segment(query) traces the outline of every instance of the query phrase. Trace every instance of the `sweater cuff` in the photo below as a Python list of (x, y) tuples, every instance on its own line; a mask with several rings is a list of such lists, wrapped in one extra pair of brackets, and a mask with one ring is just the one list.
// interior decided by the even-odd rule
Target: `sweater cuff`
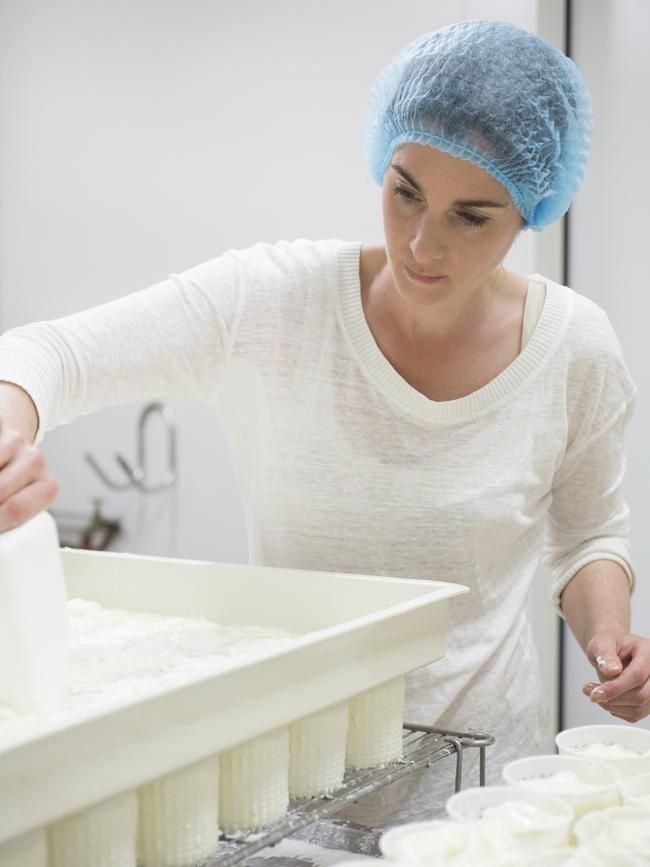
[(623, 568), (628, 580), (630, 593), (634, 592), (636, 581), (636, 575), (634, 567), (630, 560), (619, 554), (614, 553), (610, 550), (592, 550), (585, 553), (554, 579), (549, 592), (548, 597), (561, 618), (566, 620), (561, 607), (561, 596), (563, 591), (580, 569), (592, 562), (599, 560), (609, 560), (617, 563)]
[(54, 386), (48, 373), (38, 363), (28, 356), (10, 349), (3, 349), (0, 353), (0, 380), (19, 386), (27, 393), (34, 403), (37, 414), (37, 427), (34, 444), (39, 444), (44, 437), (47, 408), (54, 390)]

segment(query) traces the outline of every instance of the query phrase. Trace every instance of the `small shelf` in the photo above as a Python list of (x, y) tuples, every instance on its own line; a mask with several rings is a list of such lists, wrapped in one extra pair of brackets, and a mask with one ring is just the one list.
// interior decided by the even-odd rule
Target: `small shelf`
[(347, 773), (342, 786), (330, 796), (294, 801), (283, 819), (258, 833), (249, 835), (234, 835), (224, 837), (214, 855), (198, 863), (197, 867), (233, 867), (244, 862), (260, 851), (276, 844), (285, 837), (289, 837), (318, 822), (326, 820), (352, 803), (409, 774), (450, 756), (456, 756), (455, 792), (461, 788), (463, 752), (469, 748), (476, 748), (480, 750), (479, 779), (480, 786), (485, 784), (486, 748), (494, 743), (494, 737), (480, 733), (453, 731), (406, 723), (404, 729), (402, 759), (386, 767), (366, 769)]

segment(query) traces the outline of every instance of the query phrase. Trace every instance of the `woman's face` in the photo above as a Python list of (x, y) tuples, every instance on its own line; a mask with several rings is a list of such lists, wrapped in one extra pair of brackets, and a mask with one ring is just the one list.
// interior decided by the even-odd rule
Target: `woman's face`
[[(388, 259), (396, 289), (404, 299), (414, 304), (429, 305), (451, 296), (469, 298), (476, 289), (493, 286), (499, 266), (522, 227), (522, 220), (506, 190), (488, 172), (468, 162), (427, 146), (407, 142), (394, 152), (384, 177), (383, 190), (383, 209), (385, 240)], [(412, 275), (441, 276), (440, 280), (427, 283)]]

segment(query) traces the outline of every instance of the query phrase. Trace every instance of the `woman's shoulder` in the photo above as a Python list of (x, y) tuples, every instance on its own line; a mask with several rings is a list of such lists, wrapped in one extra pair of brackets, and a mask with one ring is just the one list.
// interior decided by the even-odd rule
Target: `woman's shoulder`
[(570, 402), (574, 400), (578, 403), (590, 403), (594, 398), (605, 406), (611, 404), (611, 410), (633, 400), (636, 394), (636, 388), (625, 363), (622, 347), (607, 312), (591, 298), (571, 288), (546, 280), (547, 291), (552, 297), (561, 299), (568, 311), (568, 323), (561, 342), (563, 356), (566, 362), (568, 395)]
[(260, 241), (248, 247), (243, 246), (227, 249), (215, 257), (185, 271), (179, 277), (187, 283), (201, 288), (219, 300), (220, 305), (227, 304), (229, 295), (233, 296), (232, 303), (245, 301), (249, 309), (257, 303), (263, 309), (288, 303), (298, 295), (305, 301), (311, 296), (319, 296), (335, 282), (342, 250), (348, 248), (354, 252), (354, 244), (336, 239), (312, 240), (301, 238), (294, 240)]
[(591, 351), (621, 354), (621, 348), (613, 325), (605, 309), (586, 295), (572, 288), (554, 281), (538, 273), (529, 278), (545, 285), (549, 302), (564, 310), (567, 318), (566, 341), (577, 351)]
[(351, 243), (336, 239), (313, 240), (302, 238), (293, 240), (259, 241), (249, 246), (234, 247), (226, 249), (215, 257), (189, 270), (222, 270), (227, 267), (249, 272), (264, 268), (290, 271), (303, 265), (308, 268), (313, 268), (320, 263), (325, 265), (336, 259), (342, 246)]

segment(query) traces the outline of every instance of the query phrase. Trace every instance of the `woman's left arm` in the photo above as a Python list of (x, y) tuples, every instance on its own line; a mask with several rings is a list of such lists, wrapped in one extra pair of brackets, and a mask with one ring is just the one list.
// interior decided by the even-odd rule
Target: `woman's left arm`
[(650, 640), (630, 633), (630, 602), (629, 579), (622, 567), (614, 560), (595, 560), (580, 569), (565, 587), (561, 595), (562, 611), (574, 635), (596, 672), (600, 683), (590, 682), (583, 686), (583, 693), (613, 715), (632, 723), (650, 715)]

